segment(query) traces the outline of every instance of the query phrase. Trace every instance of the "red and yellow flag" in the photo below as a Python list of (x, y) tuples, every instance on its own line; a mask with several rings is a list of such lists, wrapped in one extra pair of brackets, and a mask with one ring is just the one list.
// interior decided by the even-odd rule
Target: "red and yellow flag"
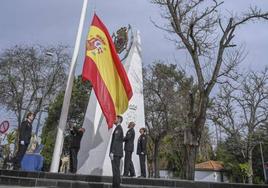
[(106, 27), (105, 26), (96, 14), (95, 14), (88, 34), (86, 46), (86, 55), (84, 63), (83, 68), (82, 76), (83, 80), (89, 80), (93, 86), (95, 93), (103, 113), (106, 119), (108, 126), (108, 128), (112, 128), (114, 122), (117, 115), (124, 113), (128, 107), (128, 103), (132, 96), (132, 89), (130, 84), (126, 73), (117, 53), (113, 42)]

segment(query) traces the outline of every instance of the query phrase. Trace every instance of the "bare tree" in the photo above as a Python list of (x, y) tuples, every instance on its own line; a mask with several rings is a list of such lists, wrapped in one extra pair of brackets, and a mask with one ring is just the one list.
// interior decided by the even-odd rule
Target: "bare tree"
[(66, 79), (66, 71), (70, 56), (66, 47), (60, 45), (56, 47), (28, 46), (15, 46), (5, 50), (0, 54), (0, 104), (6, 107), (7, 110), (14, 112), (17, 118), (18, 127), (25, 117), (27, 112), (30, 111), (37, 113), (43, 108), (47, 106), (54, 98), (62, 88), (64, 86)]
[(263, 126), (267, 126), (268, 116), (268, 69), (266, 68), (263, 72), (259, 73), (251, 72), (247, 74), (237, 81), (235, 88), (227, 84), (223, 85), (219, 94), (217, 98), (214, 102), (214, 106), (211, 111), (211, 120), (217, 125), (224, 129), (227, 135), (236, 141), (234, 147), (238, 148), (245, 160), (248, 164), (249, 169), (248, 178), (248, 182), (252, 183), (253, 172), (252, 167), (252, 153), (255, 146), (259, 144), (260, 138), (260, 131)]
[(198, 96), (191, 95), (190, 98), (192, 106), (189, 112), (189, 128), (186, 134), (191, 136), (192, 141), (185, 143), (186, 148), (188, 152), (185, 163), (186, 167), (186, 179), (194, 179), (194, 174), (196, 154), (206, 119), (206, 115), (210, 94), (213, 88), (220, 78), (228, 74), (232, 71), (236, 64), (234, 61), (230, 62), (225, 62), (226, 52), (231, 49), (237, 47), (234, 43), (235, 32), (238, 27), (251, 21), (261, 19), (268, 20), (268, 13), (263, 13), (259, 8), (251, 8), (246, 12), (240, 16), (229, 15), (229, 18), (221, 16), (219, 8), (223, 3), (216, 0), (152, 0), (152, 3), (159, 5), (162, 11), (163, 9), (162, 17), (167, 20), (167, 25), (163, 26), (159, 26), (156, 22), (155, 25), (171, 34), (174, 34), (172, 40), (175, 41), (179, 49), (186, 49), (191, 58), (197, 80), (198, 90)]

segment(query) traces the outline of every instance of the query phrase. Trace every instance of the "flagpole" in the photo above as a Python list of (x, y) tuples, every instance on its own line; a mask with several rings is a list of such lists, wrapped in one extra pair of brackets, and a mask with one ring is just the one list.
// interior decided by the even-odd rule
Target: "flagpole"
[(84, 0), (82, 9), (81, 14), (80, 21), (77, 34), (74, 51), (73, 54), (70, 67), (69, 72), (66, 89), (65, 88), (65, 92), (64, 99), (61, 114), (57, 132), (57, 135), (54, 149), (52, 161), (50, 168), (50, 172), (58, 172), (60, 157), (62, 151), (64, 139), (63, 134), (66, 126), (68, 113), (70, 102), (74, 77), (75, 71), (76, 62), (80, 45), (83, 28), (83, 26), (86, 14), (86, 11), (88, 0)]

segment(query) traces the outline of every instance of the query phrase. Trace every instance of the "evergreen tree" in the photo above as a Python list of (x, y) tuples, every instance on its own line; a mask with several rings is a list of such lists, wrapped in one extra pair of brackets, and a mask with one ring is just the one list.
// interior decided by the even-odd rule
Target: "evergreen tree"
[[(48, 116), (46, 120), (41, 134), (42, 144), (44, 144), (44, 148), (42, 154), (45, 159), (44, 166), (44, 170), (47, 171), (49, 170), (52, 159), (55, 143), (57, 131), (57, 127), (59, 122), (64, 95), (63, 90), (49, 106)], [(68, 121), (75, 122), (78, 126), (82, 126), (83, 121), (87, 106), (91, 90), (91, 86), (89, 82), (83, 83), (82, 81), (82, 77), (78, 76), (74, 81), (69, 111), (68, 117)], [(67, 134), (65, 134), (65, 138), (63, 150), (68, 150), (68, 130), (66, 130)]]

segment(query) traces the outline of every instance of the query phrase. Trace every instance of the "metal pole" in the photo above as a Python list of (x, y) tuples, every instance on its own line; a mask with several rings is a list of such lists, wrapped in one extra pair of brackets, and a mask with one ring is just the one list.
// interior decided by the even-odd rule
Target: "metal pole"
[(41, 120), (42, 112), (42, 110), (40, 110), (38, 118), (38, 120), (35, 133), (36, 137), (38, 137), (38, 133)]
[(260, 143), (260, 149), (262, 161), (263, 168), (264, 178), (266, 184), (267, 180), (267, 179), (265, 167), (263, 154), (261, 142)]
[(58, 172), (59, 163), (60, 157), (62, 150), (64, 138), (63, 135), (66, 125), (71, 95), (74, 77), (76, 62), (78, 55), (79, 48), (83, 29), (83, 26), (86, 14), (86, 11), (88, 0), (84, 0), (81, 14), (79, 26), (74, 50), (73, 54), (67, 82), (62, 109), (59, 123), (58, 127), (56, 140), (53, 155), (52, 161), (50, 169), (50, 172)]

